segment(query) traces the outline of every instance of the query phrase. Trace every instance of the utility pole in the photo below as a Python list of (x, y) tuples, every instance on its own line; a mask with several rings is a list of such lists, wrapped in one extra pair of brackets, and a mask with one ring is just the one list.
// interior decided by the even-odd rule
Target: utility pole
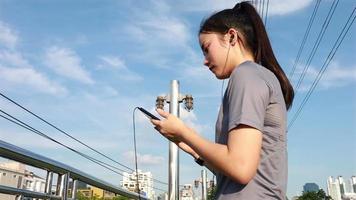
[(202, 170), (201, 171), (202, 187), (202, 200), (207, 200), (207, 171), (204, 169)]
[[(169, 105), (169, 112), (173, 115), (179, 118), (180, 113), (179, 112), (179, 104), (184, 101), (185, 103), (185, 109), (189, 111), (193, 109), (193, 99), (192, 95), (181, 95), (179, 92), (179, 81), (175, 80), (172, 80), (170, 86), (170, 95), (164, 96), (158, 96), (156, 100), (156, 107), (162, 109), (163, 109), (165, 100)], [(169, 142), (169, 164), (168, 197), (169, 200), (179, 200), (179, 149), (177, 145), (173, 142)]]

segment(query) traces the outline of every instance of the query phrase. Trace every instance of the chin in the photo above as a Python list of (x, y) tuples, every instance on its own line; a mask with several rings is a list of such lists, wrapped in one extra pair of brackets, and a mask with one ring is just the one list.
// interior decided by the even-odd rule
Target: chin
[(229, 78), (229, 76), (225, 75), (215, 74), (216, 78), (220, 80), (221, 80)]

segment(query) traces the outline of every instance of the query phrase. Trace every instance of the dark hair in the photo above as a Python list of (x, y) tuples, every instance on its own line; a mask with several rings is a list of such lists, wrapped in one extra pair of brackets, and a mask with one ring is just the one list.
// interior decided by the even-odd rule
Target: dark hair
[(202, 21), (199, 32), (199, 34), (204, 33), (209, 33), (213, 32), (217, 33), (226, 34), (230, 28), (234, 28), (238, 30), (241, 35), (242, 33), (244, 46), (247, 49), (253, 54), (255, 62), (260, 64), (274, 73), (280, 83), (284, 98), (287, 109), (291, 108), (294, 96), (294, 91), (292, 86), (284, 72), (280, 66), (273, 52), (268, 36), (261, 18), (253, 6), (247, 2), (240, 2), (242, 3), (237, 3), (233, 9), (226, 9), (212, 15), (208, 18)]

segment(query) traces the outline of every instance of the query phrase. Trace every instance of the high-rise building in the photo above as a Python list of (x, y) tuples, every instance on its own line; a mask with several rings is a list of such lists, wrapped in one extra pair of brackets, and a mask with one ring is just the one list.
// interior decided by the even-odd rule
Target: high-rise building
[(356, 176), (352, 176), (351, 178), (351, 182), (353, 190), (353, 193), (356, 193)]
[[(139, 188), (141, 194), (151, 199), (154, 199), (155, 195), (155, 193), (153, 189), (153, 177), (151, 172), (143, 172), (140, 170), (138, 170), (138, 173), (134, 172), (130, 174), (125, 172), (123, 174), (123, 179), (121, 182), (121, 187), (125, 188), (130, 191), (135, 192), (137, 192), (137, 188)], [(137, 187), (137, 183), (138, 181), (138, 185)]]
[(315, 183), (306, 183), (303, 187), (303, 192), (317, 192), (319, 190), (319, 186)]
[(345, 182), (342, 176), (338, 176), (338, 178), (337, 179), (339, 184), (341, 196), (344, 194), (345, 194)]
[(345, 181), (341, 175), (334, 179), (332, 176), (328, 178), (327, 183), (328, 195), (332, 197), (333, 199), (334, 200), (352, 199), (356, 199), (356, 190), (355, 192), (356, 184), (356, 177), (354, 176), (353, 176), (349, 179)]
[(330, 176), (327, 181), (327, 189), (328, 195), (332, 197), (333, 200), (343, 200), (341, 199), (341, 195), (339, 179), (335, 179), (331, 176)]

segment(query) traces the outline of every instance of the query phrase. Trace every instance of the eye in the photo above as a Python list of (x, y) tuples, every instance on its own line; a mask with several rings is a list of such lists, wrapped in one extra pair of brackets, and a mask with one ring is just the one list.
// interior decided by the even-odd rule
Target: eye
[(208, 45), (204, 45), (202, 49), (203, 51), (203, 53), (204, 55), (208, 53), (208, 49), (210, 45), (209, 43)]

